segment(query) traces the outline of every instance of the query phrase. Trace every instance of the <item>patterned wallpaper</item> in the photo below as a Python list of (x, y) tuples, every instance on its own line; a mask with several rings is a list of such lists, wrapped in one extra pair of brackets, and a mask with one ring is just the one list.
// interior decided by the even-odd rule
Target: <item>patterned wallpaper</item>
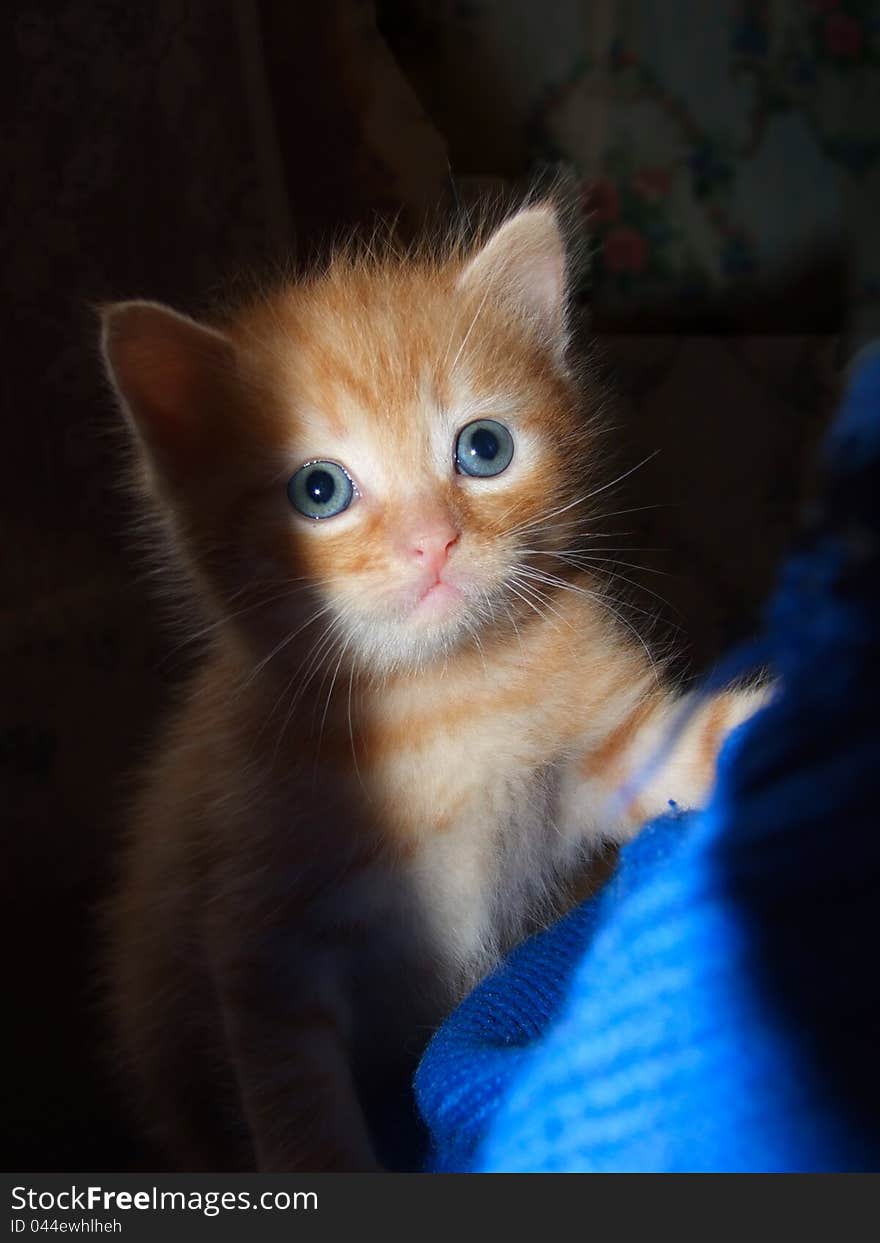
[(776, 270), (823, 245), (838, 245), (845, 237), (856, 254), (860, 298), (880, 300), (880, 6), (876, 0), (642, 0), (557, 0), (539, 5), (528, 0), (421, 0), (416, 30), (411, 5), (398, 6), (398, 23), (432, 44), (430, 58), (411, 50), (407, 65), (447, 134), (460, 172), (509, 176), (548, 161), (571, 165), (581, 181), (584, 219), (595, 245), (594, 277), (602, 300), (633, 302), (666, 288), (685, 298)]

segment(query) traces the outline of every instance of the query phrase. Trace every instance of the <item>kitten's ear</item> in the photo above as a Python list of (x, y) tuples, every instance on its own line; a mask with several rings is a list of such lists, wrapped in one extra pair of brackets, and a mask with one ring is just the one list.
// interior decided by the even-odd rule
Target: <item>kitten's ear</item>
[(107, 370), (124, 410), (140, 439), (172, 471), (183, 469), (203, 449), (209, 417), (218, 404), (228, 402), (235, 371), (235, 352), (231, 341), (221, 333), (155, 302), (133, 301), (108, 305), (101, 309), (103, 351)]
[(458, 289), (494, 298), (523, 317), (549, 341), (561, 346), (565, 325), (566, 270), (565, 248), (556, 211), (551, 203), (542, 203), (523, 210), (504, 222), (468, 263), (458, 280)]

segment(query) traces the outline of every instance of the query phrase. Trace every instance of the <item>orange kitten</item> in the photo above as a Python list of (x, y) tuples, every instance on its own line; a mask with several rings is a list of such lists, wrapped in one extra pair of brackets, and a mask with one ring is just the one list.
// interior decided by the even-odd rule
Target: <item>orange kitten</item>
[(565, 907), (596, 844), (623, 839), (672, 800), (685, 807), (703, 798), (723, 735), (757, 706), (756, 693), (726, 693), (700, 707), (664, 762), (634, 787), (677, 710), (640, 644), (621, 626), (574, 552), (584, 544), (583, 507), (598, 487), (590, 392), (581, 392), (567, 358), (564, 250), (553, 206), (541, 203), (512, 216), (477, 251), (423, 259), (337, 260), (322, 275), (263, 297), (210, 328), (153, 303), (125, 302), (104, 311), (105, 359), (138, 448), (143, 484), (164, 519), (173, 560), (183, 564), (214, 621), (207, 657), (144, 775), (113, 918), (113, 992), (119, 1038), (157, 1132), (181, 1168), (372, 1169), (388, 1152), (377, 1153), (373, 1120), (407, 1097), (408, 1076), (433, 1026), (508, 947)]

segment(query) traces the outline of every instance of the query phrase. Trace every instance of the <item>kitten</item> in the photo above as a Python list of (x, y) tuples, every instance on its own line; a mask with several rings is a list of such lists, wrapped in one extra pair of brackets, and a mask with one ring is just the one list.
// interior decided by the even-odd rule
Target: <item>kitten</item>
[(598, 844), (621, 841), (672, 801), (689, 807), (705, 796), (721, 740), (761, 700), (758, 692), (726, 692), (698, 707), (661, 763), (649, 764), (680, 707), (581, 561), (590, 499), (598, 490), (596, 396), (577, 382), (568, 355), (564, 247), (554, 207), (543, 202), (509, 217), (480, 248), (420, 259), (338, 257), (322, 275), (262, 297), (210, 327), (147, 301), (120, 303), (103, 311), (105, 361), (136, 443), (141, 483), (164, 520), (173, 565), (182, 564), (213, 621), (206, 658), (143, 776), (112, 919), (112, 991), (118, 1039), (139, 1085), (141, 1105), (178, 1166), (185, 1169), (367, 1170), (404, 1161), (381, 1136), (398, 1134), (411, 1070), (432, 1028), (512, 944), (568, 906)]

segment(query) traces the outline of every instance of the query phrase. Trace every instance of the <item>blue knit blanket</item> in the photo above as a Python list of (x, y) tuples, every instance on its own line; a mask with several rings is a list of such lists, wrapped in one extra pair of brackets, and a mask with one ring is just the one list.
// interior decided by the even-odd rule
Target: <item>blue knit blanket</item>
[(711, 802), (704, 812), (656, 820), (624, 851), (615, 877), (598, 897), (521, 947), (458, 1008), (428, 1047), (415, 1079), (419, 1107), (432, 1135), (434, 1169), (444, 1171), (862, 1171), (880, 1168), (880, 646), (880, 352), (858, 364), (826, 449), (825, 495), (771, 602), (757, 658), (775, 670), (783, 688), (774, 701), (727, 742)]

